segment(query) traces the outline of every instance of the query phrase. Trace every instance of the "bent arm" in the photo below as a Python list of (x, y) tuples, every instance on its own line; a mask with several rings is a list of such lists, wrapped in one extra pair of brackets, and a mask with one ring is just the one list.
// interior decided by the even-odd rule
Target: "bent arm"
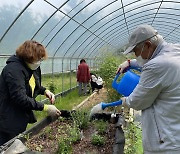
[(149, 68), (145, 68), (141, 74), (140, 80), (138, 84), (134, 90), (129, 96), (125, 98), (125, 104), (129, 107), (138, 110), (143, 110), (151, 106), (155, 101), (157, 97), (161, 91), (163, 87), (162, 85), (163, 77), (162, 73), (159, 71), (155, 71), (159, 69), (160, 68), (147, 67)]
[(130, 62), (130, 66), (132, 67), (141, 68), (143, 67), (139, 66), (136, 59), (131, 59)]
[(43, 110), (44, 105), (42, 103), (38, 102), (33, 98), (28, 96), (26, 86), (26, 80), (23, 71), (18, 69), (8, 69), (10, 70), (6, 70), (5, 76), (3, 76), (7, 86), (9, 90), (10, 99), (12, 103), (16, 106), (25, 110)]

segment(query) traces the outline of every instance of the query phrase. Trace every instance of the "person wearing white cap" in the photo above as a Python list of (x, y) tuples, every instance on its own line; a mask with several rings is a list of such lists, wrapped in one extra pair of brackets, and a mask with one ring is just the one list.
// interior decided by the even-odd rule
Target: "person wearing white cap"
[(167, 43), (158, 33), (152, 26), (148, 25), (140, 25), (134, 30), (130, 36), (129, 41), (128, 47), (124, 54), (127, 54), (131, 52), (135, 54), (136, 59), (126, 61), (120, 65), (117, 71), (118, 72), (122, 73), (126, 72), (127, 68), (131, 66), (134, 67), (139, 67), (142, 71), (140, 76), (140, 80), (132, 93), (127, 97), (122, 97), (122, 105), (125, 107), (131, 108), (142, 111), (142, 126), (143, 146), (145, 154), (180, 154), (180, 45)]

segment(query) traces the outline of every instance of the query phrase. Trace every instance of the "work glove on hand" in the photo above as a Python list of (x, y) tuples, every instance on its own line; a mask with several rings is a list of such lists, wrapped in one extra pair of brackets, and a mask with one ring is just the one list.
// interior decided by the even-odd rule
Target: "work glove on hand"
[(127, 69), (130, 65), (130, 60), (128, 60), (119, 65), (118, 70), (117, 68), (116, 74), (120, 72), (121, 73), (127, 72), (126, 71)]
[(46, 105), (45, 103), (44, 107), (44, 111), (47, 111), (49, 116), (53, 116), (51, 117), (56, 116), (60, 116), (61, 114), (61, 112), (53, 105)]
[(55, 99), (55, 95), (51, 92), (49, 90), (45, 90), (45, 94), (48, 99), (49, 97), (49, 99), (52, 105), (53, 104), (54, 104)]

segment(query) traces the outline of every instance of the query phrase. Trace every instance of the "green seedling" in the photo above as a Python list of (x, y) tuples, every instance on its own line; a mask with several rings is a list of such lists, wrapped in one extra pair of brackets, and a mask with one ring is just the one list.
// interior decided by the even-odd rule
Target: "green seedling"
[(93, 134), (91, 138), (91, 143), (94, 145), (101, 146), (105, 144), (105, 138), (100, 135), (97, 134)]

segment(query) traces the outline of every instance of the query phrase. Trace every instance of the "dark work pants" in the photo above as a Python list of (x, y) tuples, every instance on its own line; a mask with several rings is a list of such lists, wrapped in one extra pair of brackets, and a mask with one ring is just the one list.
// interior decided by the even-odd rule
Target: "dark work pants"
[(0, 132), (0, 146), (7, 142), (8, 141), (16, 136), (16, 134), (12, 134), (1, 131)]
[[(81, 94), (86, 95), (87, 91), (87, 85), (88, 83), (79, 82), (79, 95), (83, 95)], [(82, 90), (83, 88), (83, 92)]]
[(91, 80), (91, 84), (92, 92), (97, 88), (97, 89), (101, 89), (103, 86), (102, 85), (98, 85), (96, 82), (92, 82)]

